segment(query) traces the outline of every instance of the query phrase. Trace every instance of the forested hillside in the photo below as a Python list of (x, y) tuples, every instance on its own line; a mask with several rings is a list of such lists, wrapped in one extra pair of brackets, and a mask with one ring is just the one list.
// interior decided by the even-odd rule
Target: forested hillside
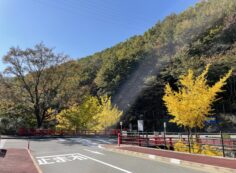
[[(174, 14), (170, 15), (163, 21), (159, 22), (141, 36), (135, 36), (122, 43), (79, 61), (87, 61), (88, 64), (92, 61), (96, 61), (94, 71), (95, 75), (90, 75), (92, 84), (96, 88), (91, 88), (93, 94), (101, 94), (105, 93), (112, 95), (113, 103), (126, 112), (123, 117), (127, 128), (129, 123), (136, 125), (136, 120), (143, 117), (147, 125), (147, 130), (158, 129), (162, 129), (163, 121), (167, 121), (169, 118), (162, 100), (164, 83), (170, 82), (175, 86), (178, 76), (184, 73), (190, 68), (200, 73), (206, 64), (210, 63), (213, 64), (210, 70), (209, 79), (212, 84), (225, 72), (232, 67), (235, 69), (236, 65), (235, 49), (236, 29), (236, 2), (232, 0), (211, 0), (202, 2), (178, 15)], [(236, 121), (236, 97), (235, 72), (225, 88), (226, 92), (219, 97), (223, 97), (214, 104), (215, 109), (214, 113), (222, 127), (232, 129), (235, 125)], [(174, 125), (171, 125), (170, 130), (175, 130)]]
[[(216, 115), (217, 123), (206, 127), (205, 130), (212, 131), (216, 130), (231, 131), (236, 131), (236, 34), (236, 4), (235, 0), (210, 0), (206, 1), (202, 1), (180, 14), (172, 14), (158, 23), (142, 35), (132, 37), (125, 41), (107, 49), (76, 61), (70, 61), (60, 67), (67, 70), (66, 82), (60, 90), (60, 94), (61, 100), (60, 104), (55, 104), (52, 108), (60, 111), (74, 104), (82, 104), (87, 97), (92, 96), (99, 96), (106, 95), (111, 96), (113, 104), (123, 111), (122, 121), (124, 122), (124, 127), (128, 128), (131, 122), (135, 129), (137, 124), (137, 119), (144, 118), (145, 126), (145, 130), (158, 130), (163, 129), (162, 123), (170, 118), (163, 103), (164, 86), (168, 81), (174, 88), (178, 85), (177, 80), (180, 75), (186, 73), (187, 69), (192, 69), (199, 75), (207, 64), (212, 64), (208, 76), (209, 84), (213, 84), (220, 77), (232, 67), (234, 71), (228, 82), (224, 91), (219, 97), (220, 99), (213, 104), (214, 110), (213, 115)], [(8, 110), (6, 113), (6, 106), (12, 110), (17, 110), (17, 114), (23, 115), (27, 113), (20, 110), (23, 105), (15, 104), (11, 97), (12, 104), (3, 104), (6, 100), (6, 86), (0, 85), (1, 98), (2, 116), (13, 116)], [(168, 124), (168, 131), (182, 130), (172, 124)]]

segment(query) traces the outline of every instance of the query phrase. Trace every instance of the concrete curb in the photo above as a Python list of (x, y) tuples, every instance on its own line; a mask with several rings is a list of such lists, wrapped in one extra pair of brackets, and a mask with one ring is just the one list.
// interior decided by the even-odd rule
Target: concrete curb
[(34, 165), (36, 168), (38, 172), (39, 173), (43, 173), (39, 166), (38, 165), (36, 161), (32, 155), (29, 149), (27, 149), (28, 152), (32, 160)]
[(212, 173), (212, 172), (227, 173), (236, 173), (236, 169), (221, 167), (210, 165), (199, 163), (182, 160), (178, 159), (170, 158), (159, 156), (148, 154), (137, 152), (125, 150), (120, 149), (116, 148), (106, 148), (104, 145), (103, 147), (104, 149), (110, 151), (114, 152), (128, 155), (136, 157), (144, 158), (146, 159), (158, 161), (166, 163), (173, 164), (184, 167), (186, 167), (194, 169)]
[[(201, 156), (215, 158), (224, 159), (228, 160), (232, 160), (236, 161), (236, 159), (234, 158), (225, 157), (219, 156), (209, 156), (202, 154), (198, 154), (188, 153), (179, 151), (169, 150), (165, 150), (168, 152), (176, 153), (180, 153), (181, 155), (181, 153), (186, 155), (190, 155), (197, 156), (195, 155)], [(140, 146), (136, 146), (134, 147), (140, 148), (147, 149), (147, 147)], [(154, 148), (152, 148), (152, 150), (163, 151), (162, 149)], [(122, 149), (122, 146), (127, 147), (125, 146), (129, 147), (132, 145), (126, 145), (122, 144), (121, 147)]]

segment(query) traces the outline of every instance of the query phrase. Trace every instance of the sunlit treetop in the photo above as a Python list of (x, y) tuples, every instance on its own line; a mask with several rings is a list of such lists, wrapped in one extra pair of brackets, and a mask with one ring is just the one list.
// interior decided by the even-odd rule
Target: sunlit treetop
[(209, 115), (212, 115), (212, 103), (217, 100), (217, 93), (223, 92), (222, 87), (226, 84), (226, 80), (229, 78), (232, 73), (232, 70), (230, 70), (217, 82), (212, 86), (208, 86), (206, 76), (209, 70), (210, 65), (207, 65), (206, 69), (199, 76), (195, 77), (193, 71), (190, 69), (187, 74), (179, 76), (179, 80), (180, 86), (178, 87), (178, 91), (174, 91), (168, 83), (165, 87), (165, 94), (163, 98), (169, 114), (174, 117), (171, 121), (175, 123), (180, 126), (183, 126), (187, 128), (192, 128), (196, 127), (203, 128), (204, 123)]

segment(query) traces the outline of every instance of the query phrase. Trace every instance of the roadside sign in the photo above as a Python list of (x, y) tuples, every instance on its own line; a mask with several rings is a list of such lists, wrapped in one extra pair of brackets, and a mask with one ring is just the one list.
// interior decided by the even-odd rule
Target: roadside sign
[(217, 122), (215, 117), (210, 117), (204, 122), (209, 125), (212, 124), (216, 124)]
[(164, 128), (168, 127), (166, 126), (166, 122), (163, 123)]
[(132, 123), (129, 123), (129, 130), (132, 131)]
[(144, 131), (144, 125), (143, 127), (144, 123), (143, 120), (138, 120), (138, 131)]

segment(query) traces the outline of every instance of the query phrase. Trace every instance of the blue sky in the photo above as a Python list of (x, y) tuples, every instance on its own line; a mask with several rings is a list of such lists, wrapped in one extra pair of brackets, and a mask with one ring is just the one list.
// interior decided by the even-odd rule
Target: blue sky
[[(153, 26), (158, 20), (161, 20), (172, 13), (179, 13), (200, 0), (0, 0), (0, 57), (6, 54), (9, 48), (13, 46), (18, 46), (21, 48), (33, 47), (36, 43), (43, 42), (49, 47), (55, 47), (55, 52), (63, 52), (74, 58), (78, 58), (83, 57), (112, 46), (127, 39), (133, 35), (142, 34), (149, 28)], [(4, 65), (0, 61), (0, 71), (3, 71)]]

